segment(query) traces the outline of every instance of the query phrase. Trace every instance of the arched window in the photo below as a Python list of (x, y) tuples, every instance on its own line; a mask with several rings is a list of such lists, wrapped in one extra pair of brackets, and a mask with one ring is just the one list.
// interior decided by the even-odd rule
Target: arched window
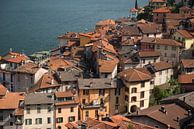
[(132, 88), (131, 94), (132, 93), (137, 93), (137, 88)]
[(137, 97), (136, 96), (132, 96), (134, 97), (131, 97), (131, 102), (136, 102), (137, 101)]

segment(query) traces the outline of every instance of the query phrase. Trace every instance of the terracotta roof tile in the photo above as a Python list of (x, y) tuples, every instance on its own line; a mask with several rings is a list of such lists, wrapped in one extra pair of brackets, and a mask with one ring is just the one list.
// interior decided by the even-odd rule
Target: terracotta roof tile
[(141, 24), (143, 23), (139, 24), (138, 25), (138, 26), (141, 32), (145, 34), (149, 34), (162, 33), (161, 28), (162, 27), (158, 24), (153, 23), (149, 23)]
[(48, 63), (49, 66), (51, 70), (55, 70), (53, 71), (60, 69), (58, 68), (63, 68), (73, 66), (73, 63), (62, 58), (58, 57), (50, 57), (50, 59)]
[(59, 102), (56, 102), (55, 105), (57, 106), (70, 105), (78, 105), (79, 103), (79, 99), (80, 98), (76, 97), (72, 100)]
[(156, 38), (144, 37), (141, 41), (141, 43), (147, 43), (158, 44), (162, 45), (175, 46), (182, 46), (182, 44), (181, 43), (171, 39), (166, 39)]
[(0, 86), (0, 96), (5, 96), (8, 91), (7, 88), (5, 88), (1, 83)]
[(177, 32), (183, 36), (185, 38), (194, 38), (187, 30), (177, 30)]
[(16, 93), (17, 92), (13, 93), (9, 92), (11, 93), (8, 92), (4, 97), (0, 99), (0, 109), (17, 109), (19, 106), (19, 102), (23, 100), (24, 100), (24, 96), (23, 93), (19, 93), (18, 92)]
[(153, 13), (170, 13), (171, 12), (169, 8), (167, 7), (163, 7), (153, 10)]
[[(189, 112), (185, 109), (175, 104), (165, 104), (163, 105), (159, 105), (153, 106), (143, 110), (140, 110), (137, 116), (134, 112), (134, 115), (138, 117), (139, 115), (139, 117), (143, 116), (144, 117), (146, 116), (158, 121), (166, 125), (167, 127), (169, 124), (171, 128), (178, 129), (180, 128), (180, 123), (176, 121), (177, 117), (179, 117), (180, 121), (187, 118), (188, 117), (187, 112)], [(162, 106), (166, 109), (164, 110), (168, 113), (164, 113), (160, 110)]]
[(182, 59), (181, 61), (184, 68), (194, 68), (194, 59)]
[(159, 57), (161, 55), (160, 52), (154, 51), (140, 51), (139, 54), (140, 58), (153, 57)]
[(95, 24), (98, 26), (102, 26), (111, 25), (115, 25), (115, 21), (111, 19), (105, 19), (107, 20), (100, 21)]
[(134, 69), (130, 68), (131, 69), (127, 69), (123, 71), (120, 73), (119, 74), (120, 77), (125, 80), (129, 82), (137, 82), (146, 81), (152, 79), (152, 76), (149, 74), (147, 73), (149, 73), (146, 69), (142, 68), (138, 69)]
[(154, 63), (151, 64), (154, 68), (156, 71), (166, 70), (167, 69), (171, 69), (172, 68), (172, 64), (169, 63), (165, 61), (162, 61)]
[(99, 64), (99, 69), (101, 73), (112, 73), (114, 70), (117, 64), (117, 62), (112, 60), (104, 60), (100, 59), (98, 60)]
[(184, 84), (188, 84), (193, 83), (194, 78), (194, 74), (181, 74), (183, 75), (179, 75), (178, 80), (179, 83)]
[(68, 91), (64, 92), (55, 92), (55, 96), (58, 98), (71, 97), (75, 96), (74, 95), (71, 91)]
[(26, 55), (14, 52), (9, 52), (8, 54), (2, 57), (2, 60), (9, 62), (16, 63), (22, 63), (24, 61), (25, 63), (26, 60), (30, 60), (29, 59)]

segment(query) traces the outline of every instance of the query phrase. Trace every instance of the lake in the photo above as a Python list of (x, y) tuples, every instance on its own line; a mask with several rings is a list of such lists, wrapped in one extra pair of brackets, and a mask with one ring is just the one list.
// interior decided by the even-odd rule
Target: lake
[[(0, 55), (5, 54), (11, 47), (15, 51), (19, 52), (23, 51), (27, 54), (30, 54), (36, 51), (47, 50), (58, 46), (58, 42), (56, 37), (66, 32), (77, 31), (77, 32), (89, 30), (87, 31), (93, 30), (95, 23), (101, 20), (111, 18), (115, 19), (121, 17), (125, 17), (129, 16), (129, 8), (134, 7), (135, 0), (0, 0)], [(148, 0), (139, 0), (138, 3), (142, 6), (146, 4)]]

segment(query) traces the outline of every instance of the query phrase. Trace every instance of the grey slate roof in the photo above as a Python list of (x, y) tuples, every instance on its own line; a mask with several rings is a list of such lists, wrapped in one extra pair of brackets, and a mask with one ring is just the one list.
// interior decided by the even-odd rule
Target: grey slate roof
[(116, 84), (114, 82), (113, 83), (111, 79), (107, 78), (100, 78), (96, 79), (92, 78), (94, 79), (78, 79), (78, 85), (79, 89), (103, 89), (116, 88)]
[(51, 97), (48, 97), (53, 95), (49, 93), (31, 93), (26, 95), (24, 101), (26, 106), (27, 105), (42, 104), (50, 104), (54, 103), (54, 99), (50, 98)]

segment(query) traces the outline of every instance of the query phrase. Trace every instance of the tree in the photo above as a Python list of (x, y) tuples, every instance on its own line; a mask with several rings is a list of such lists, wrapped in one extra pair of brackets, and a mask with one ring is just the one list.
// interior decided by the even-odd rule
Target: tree
[(134, 129), (132, 125), (130, 123), (128, 126), (128, 129)]
[(188, 3), (191, 8), (194, 6), (194, 0), (189, 0)]

